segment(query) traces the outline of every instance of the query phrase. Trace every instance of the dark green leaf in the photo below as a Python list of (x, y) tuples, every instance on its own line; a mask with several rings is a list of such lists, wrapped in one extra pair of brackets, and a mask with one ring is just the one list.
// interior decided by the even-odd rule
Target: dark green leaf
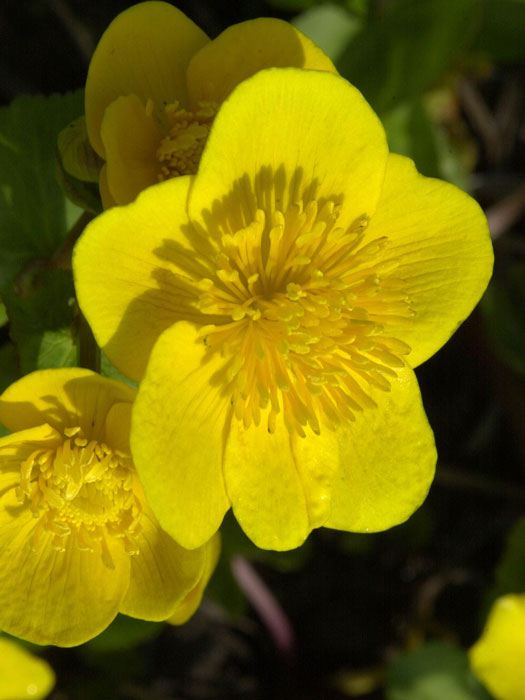
[(522, 61), (525, 57), (525, 2), (521, 0), (486, 0), (483, 4), (483, 17), (480, 30), (473, 48), (485, 53), (493, 60), (497, 62), (507, 62), (512, 63)]
[(438, 161), (436, 137), (433, 127), (420, 100), (405, 103), (384, 116), (382, 121), (386, 132), (390, 150), (393, 152), (408, 156), (414, 160), (419, 172), (430, 177), (440, 177), (441, 173)]
[(382, 120), (386, 132), (390, 151), (413, 158), (419, 172), (429, 177), (438, 177), (449, 181), (463, 188), (467, 186), (467, 170), (457, 149), (450, 141), (447, 131), (430, 118), (428, 109), (421, 99), (416, 99), (405, 103), (383, 115)]
[(281, 10), (292, 12), (300, 12), (304, 10), (319, 4), (323, 0), (268, 0), (269, 4)]
[(334, 62), (338, 60), (349, 41), (361, 30), (361, 21), (347, 12), (343, 7), (332, 4), (327, 4), (311, 8), (294, 19), (293, 24), (317, 44)]
[(231, 616), (236, 617), (244, 613), (246, 606), (246, 601), (232, 574), (230, 565), (231, 559), (237, 555), (241, 555), (251, 562), (260, 562), (281, 572), (296, 571), (302, 567), (311, 550), (310, 545), (308, 541), (301, 547), (291, 551), (281, 552), (262, 550), (256, 547), (243, 532), (230, 510), (225, 516), (221, 529), (222, 550), (220, 558), (207, 590), (207, 594), (223, 607)]
[(137, 388), (138, 384), (124, 375), (115, 367), (111, 363), (107, 357), (102, 353), (101, 356), (101, 374), (105, 376), (127, 384), (132, 387)]
[(391, 662), (387, 670), (386, 689), (386, 700), (489, 700), (490, 697), (471, 673), (466, 652), (459, 648), (443, 642), (428, 642), (415, 651), (402, 654)]
[(57, 135), (71, 120), (83, 112), (83, 91), (64, 95), (25, 97), (18, 98), (8, 107), (0, 109), (0, 169), (2, 180), (0, 187), (0, 288), (12, 279), (21, 267), (31, 259), (48, 258), (56, 249), (80, 211), (72, 205), (68, 205), (55, 177), (55, 156)]
[(378, 113), (383, 114), (407, 100), (419, 96), (426, 90), (435, 86), (458, 55), (471, 41), (476, 31), (480, 18), (480, 0), (401, 0), (391, 6), (390, 10), (375, 19), (351, 41), (338, 63), (341, 74), (357, 86)]
[[(0, 393), (4, 391), (8, 386), (19, 378), (19, 374), (16, 359), (15, 348), (11, 342), (5, 342), (0, 347)], [(0, 437), (7, 435), (10, 431), (0, 424)]]
[(74, 290), (71, 272), (62, 270), (48, 270), (37, 273), (37, 282), (33, 281), (34, 287), (26, 296), (19, 296), (12, 287), (3, 294), (10, 322), (10, 334), (17, 351), (20, 370), (23, 375), (36, 369), (76, 365), (77, 355), (72, 328), (75, 307)]
[(0, 346), (0, 392), (4, 391), (7, 387), (19, 377), (19, 374), (16, 362), (16, 356), (15, 349), (12, 343), (6, 342)]
[(347, 9), (351, 13), (359, 17), (365, 17), (369, 14), (370, 8), (371, 0), (344, 0), (343, 4)]
[(226, 612), (231, 618), (239, 618), (246, 612), (247, 606), (247, 602), (245, 597), (234, 578), (230, 566), (230, 559), (222, 555), (212, 576), (206, 590), (206, 594)]
[(508, 537), (506, 547), (503, 555), (496, 569), (495, 575), (497, 595), (502, 595), (508, 593), (513, 593), (525, 591), (525, 518), (520, 518), (512, 529)]
[(6, 311), (5, 306), (2, 301), (1, 303), (0, 301), (0, 327), (2, 327), (7, 323), (8, 319)]
[(102, 207), (98, 185), (94, 183), (82, 181), (69, 174), (64, 168), (58, 153), (57, 155), (56, 172), (57, 180), (64, 193), (72, 203), (85, 210), (94, 214), (98, 214), (102, 211)]
[(91, 652), (108, 652), (127, 649), (132, 649), (140, 644), (158, 636), (164, 627), (164, 623), (149, 622), (133, 618), (119, 614), (106, 630), (95, 638), (85, 644), (83, 647)]
[(513, 260), (505, 269), (497, 271), (482, 300), (481, 306), (488, 334), (498, 355), (518, 374), (525, 378), (525, 355), (523, 351), (525, 344), (525, 318), (523, 312), (525, 305), (525, 262), (520, 260)]

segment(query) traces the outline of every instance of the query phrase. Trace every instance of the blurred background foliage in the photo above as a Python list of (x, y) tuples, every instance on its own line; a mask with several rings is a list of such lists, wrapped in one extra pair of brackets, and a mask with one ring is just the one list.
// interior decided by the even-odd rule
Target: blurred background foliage
[[(426, 410), (435, 432), (440, 458), (437, 476), (426, 503), (407, 523), (384, 533), (364, 536), (317, 530), (300, 550), (284, 553), (257, 551), (229, 515), (223, 526), (223, 555), (202, 607), (189, 623), (179, 628), (120, 617), (98, 638), (76, 649), (39, 648), (21, 642), (50, 664), (57, 677), (53, 700), (100, 698), (163, 700), (170, 698), (354, 698), (398, 700), (478, 700), (490, 697), (470, 672), (466, 651), (478, 637), (491, 602), (500, 594), (525, 592), (525, 216), (525, 0), (243, 0), (182, 0), (173, 3), (213, 37), (230, 24), (262, 15), (290, 20), (328, 52), (342, 74), (359, 88), (384, 122), (391, 150), (413, 157), (421, 173), (449, 180), (474, 194), (487, 213), (496, 253), (495, 276), (480, 306), (441, 352), (418, 370)], [(59, 131), (84, 112), (82, 88), (93, 47), (113, 16), (133, 3), (126, 0), (3, 0), (0, 4), (0, 100), (0, 240), (0, 389), (32, 369), (77, 364), (81, 329), (68, 260), (73, 242), (87, 216), (66, 198), (57, 182), (56, 141)], [(119, 377), (117, 371), (103, 358), (103, 373)]]

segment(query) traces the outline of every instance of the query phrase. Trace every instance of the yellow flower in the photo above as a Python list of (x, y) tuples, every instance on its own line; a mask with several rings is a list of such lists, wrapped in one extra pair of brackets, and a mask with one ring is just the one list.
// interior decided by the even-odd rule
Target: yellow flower
[(262, 71), (237, 87), (218, 113), (196, 176), (177, 178), (145, 190), (133, 204), (108, 211), (92, 222), (77, 245), (73, 261), (79, 301), (101, 345), (121, 371), (142, 382), (133, 413), (131, 443), (135, 462), (152, 507), (164, 528), (185, 547), (197, 547), (216, 530), (230, 505), (247, 535), (261, 548), (287, 549), (300, 545), (312, 529), (321, 526), (352, 531), (382, 530), (405, 520), (423, 501), (433, 477), (436, 453), (412, 368), (436, 352), (469, 313), (486, 286), (493, 265), (486, 220), (477, 204), (454, 186), (418, 175), (411, 160), (388, 153), (382, 125), (358, 91), (336, 74), (287, 68)]
[(213, 542), (191, 552), (180, 547), (161, 528), (146, 501), (129, 454), (129, 422), (135, 390), (123, 384), (77, 368), (37, 371), (12, 384), (0, 397), (0, 420), (13, 434), (0, 439), (0, 628), (14, 635), (37, 643), (70, 646), (82, 643), (102, 631), (119, 612), (149, 620), (165, 620), (183, 606), (190, 617), (194, 609), (185, 601), (209, 574), (210, 562), (216, 562), (218, 542)]
[(239, 82), (265, 67), (291, 66), (336, 72), (329, 58), (303, 34), (289, 24), (280, 20), (265, 18), (244, 22), (229, 28), (212, 41), (189, 19), (175, 7), (163, 2), (144, 2), (128, 9), (116, 17), (101, 38), (90, 64), (86, 86), (85, 104), (88, 133), (93, 148), (107, 162), (100, 175), (100, 188), (105, 207), (130, 202), (147, 186), (174, 176), (195, 173), (210, 127), (219, 105)]
[(525, 700), (525, 595), (507, 595), (500, 598), (493, 604), (481, 637), (469, 651), (471, 666), (474, 672), (497, 700)]
[(53, 671), (45, 661), (34, 656), (18, 644), (4, 637), (0, 637), (0, 700), (24, 700), (29, 699), (40, 700), (46, 697), (51, 691), (55, 682), (55, 677)]

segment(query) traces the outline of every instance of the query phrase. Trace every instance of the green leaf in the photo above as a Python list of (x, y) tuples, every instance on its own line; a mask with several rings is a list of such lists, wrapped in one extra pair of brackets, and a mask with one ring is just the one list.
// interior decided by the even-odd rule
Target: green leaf
[(504, 269), (498, 269), (481, 302), (481, 307), (488, 335), (496, 351), (501, 359), (520, 376), (525, 377), (525, 355), (523, 351), (525, 344), (525, 319), (523, 311), (525, 307), (525, 261), (519, 260), (512, 260)]
[(285, 11), (292, 12), (300, 12), (306, 9), (314, 6), (319, 4), (324, 0), (268, 0), (269, 5)]
[(138, 384), (134, 381), (127, 377), (123, 374), (115, 367), (111, 363), (103, 352), (101, 355), (101, 374), (112, 379), (125, 383), (134, 388), (138, 388)]
[(496, 597), (508, 593), (515, 593), (525, 591), (525, 517), (521, 517), (516, 523), (512, 529), (508, 537), (505, 550), (495, 572), (496, 588), (494, 595)]
[(439, 165), (436, 138), (433, 126), (429, 119), (421, 100), (416, 100), (401, 105), (384, 116), (382, 120), (386, 132), (390, 150), (413, 159), (419, 172), (430, 177), (440, 177), (441, 173)]
[(98, 184), (79, 180), (68, 173), (64, 168), (59, 154), (57, 154), (56, 171), (57, 180), (63, 192), (71, 202), (79, 208), (94, 214), (99, 214), (102, 210), (102, 206)]
[(347, 10), (356, 16), (365, 18), (369, 14), (371, 4), (371, 0), (344, 0), (343, 3)]
[(22, 374), (38, 369), (76, 365), (77, 355), (72, 328), (75, 310), (74, 286), (71, 272), (62, 270), (47, 270), (39, 273), (33, 289), (26, 295), (19, 296), (13, 288), (8, 288), (3, 295), (10, 321), (10, 334), (17, 351), (19, 367)]
[(50, 257), (64, 238), (69, 226), (68, 215), (78, 217), (79, 211), (66, 206), (64, 196), (55, 178), (55, 159), (57, 135), (66, 125), (83, 112), (83, 92), (79, 91), (65, 95), (22, 97), (14, 100), (10, 106), (0, 109), (0, 170), (2, 174), (2, 183), (0, 187), (0, 287), (4, 287), (30, 259)]
[(245, 534), (241, 528), (230, 509), (225, 517), (220, 529), (222, 545), (219, 562), (207, 588), (207, 594), (234, 618), (241, 616), (245, 612), (247, 604), (243, 593), (238, 586), (231, 570), (231, 561), (234, 556), (241, 555), (251, 562), (258, 562), (281, 572), (289, 572), (296, 571), (303, 566), (311, 551), (311, 545), (309, 540), (301, 547), (294, 550), (283, 552), (258, 549)]
[(106, 630), (96, 637), (83, 645), (83, 649), (92, 652), (103, 653), (115, 651), (132, 649), (145, 642), (158, 636), (164, 627), (164, 623), (145, 621), (119, 614)]
[(452, 144), (445, 129), (431, 119), (428, 108), (420, 98), (405, 102), (381, 117), (387, 135), (390, 151), (404, 155), (413, 159), (419, 172), (429, 177), (436, 177), (448, 180), (461, 187), (465, 188), (467, 184), (467, 169), (456, 146)]
[(387, 669), (386, 688), (386, 700), (491, 700), (489, 696), (470, 671), (467, 654), (464, 650), (447, 643), (437, 641), (427, 643), (415, 651), (403, 653), (392, 661)]
[(451, 66), (453, 61), (472, 40), (480, 20), (480, 0), (402, 0), (388, 6), (381, 16), (375, 16), (365, 29), (352, 40), (338, 62), (340, 72), (361, 90), (374, 109), (381, 115), (407, 100), (419, 96), (428, 89), (436, 85)]
[(2, 392), (19, 377), (19, 374), (16, 361), (16, 354), (14, 346), (11, 342), (5, 342), (0, 347), (0, 392)]
[(221, 555), (215, 570), (206, 589), (206, 595), (217, 604), (233, 619), (238, 619), (244, 615), (248, 606), (246, 599), (233, 576), (230, 565), (230, 559)]
[[(19, 378), (19, 373), (17, 365), (15, 348), (11, 342), (5, 342), (0, 347), (0, 393), (4, 391), (8, 386)], [(0, 424), (0, 437), (7, 435), (10, 431)]]
[(4, 305), (3, 302), (0, 302), (0, 327), (2, 327), (7, 323), (8, 319), (6, 310)]
[(480, 30), (473, 48), (487, 54), (493, 60), (500, 63), (513, 63), (522, 61), (525, 57), (525, 0), (486, 0), (483, 4), (483, 17)]
[(332, 4), (327, 4), (311, 8), (294, 19), (292, 23), (312, 40), (335, 62), (339, 59), (349, 41), (360, 31), (362, 24), (358, 18), (350, 14), (343, 7)]

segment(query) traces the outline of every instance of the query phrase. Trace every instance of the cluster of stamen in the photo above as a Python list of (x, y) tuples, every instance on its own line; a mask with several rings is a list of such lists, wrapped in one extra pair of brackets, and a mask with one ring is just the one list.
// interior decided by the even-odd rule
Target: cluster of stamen
[(212, 122), (217, 112), (217, 106), (213, 103), (199, 102), (197, 110), (193, 112), (180, 108), (179, 104), (175, 102), (165, 107), (165, 116), (168, 126), (167, 134), (162, 140), (157, 150), (157, 157), (160, 163), (159, 182), (175, 176), (193, 174), (197, 172), (198, 164), (208, 136)]
[(295, 203), (284, 212), (274, 211), (270, 222), (262, 210), (258, 210), (254, 220), (245, 228), (221, 237), (212, 273), (200, 281), (199, 310), (215, 317), (213, 325), (207, 325), (202, 332), (205, 344), (212, 350), (220, 351), (226, 358), (225, 376), (235, 415), (247, 427), (260, 422), (262, 411), (268, 410), (268, 431), (274, 432), (277, 415), (282, 412), (288, 431), (304, 436), (307, 424), (317, 434), (323, 424), (332, 430), (343, 420), (354, 420), (357, 412), (376, 406), (370, 387), (388, 391), (398, 369), (404, 366), (403, 356), (410, 352), (410, 346), (388, 334), (387, 325), (409, 323), (413, 314), (402, 280), (394, 276), (399, 261), (387, 255), (388, 241), (385, 237), (364, 241), (368, 219), (364, 214), (347, 230), (337, 227), (338, 206), (330, 200), (321, 205), (313, 199), (305, 206)]
[(68, 539), (72, 536), (81, 550), (100, 551), (105, 564), (111, 568), (113, 564), (106, 537), (115, 537), (121, 540), (126, 552), (131, 555), (139, 553), (134, 538), (140, 530), (141, 505), (133, 490), (134, 467), (129, 456), (117, 450), (113, 450), (103, 443), (85, 438), (79, 426), (64, 430), (64, 442), (54, 449), (37, 449), (22, 463), (17, 495), (21, 502), (28, 501), (34, 516), (38, 521), (32, 540), (32, 546), (36, 549), (43, 532), (51, 533), (53, 546), (60, 551), (65, 551)]

